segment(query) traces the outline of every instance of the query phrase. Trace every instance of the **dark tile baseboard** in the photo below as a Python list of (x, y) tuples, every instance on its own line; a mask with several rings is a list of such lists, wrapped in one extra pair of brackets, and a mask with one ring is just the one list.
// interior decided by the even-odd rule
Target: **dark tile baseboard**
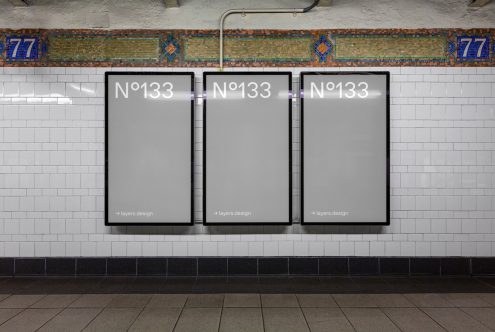
[(56, 257), (38, 258), (25, 257), (21, 258), (0, 258), (0, 276), (160, 276), (264, 276), (268, 275), (313, 276), (375, 276), (379, 275), (394, 276), (472, 276), (495, 275), (495, 257), (97, 257)]

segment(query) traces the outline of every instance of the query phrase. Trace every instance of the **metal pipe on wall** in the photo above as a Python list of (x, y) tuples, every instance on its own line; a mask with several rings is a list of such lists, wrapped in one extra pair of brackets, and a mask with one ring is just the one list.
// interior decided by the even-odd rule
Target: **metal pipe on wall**
[(220, 35), (219, 58), (219, 69), (223, 70), (224, 44), (224, 34), (223, 32), (226, 18), (233, 14), (259, 13), (305, 13), (309, 11), (319, 4), (319, 0), (315, 0), (310, 6), (302, 8), (270, 8), (248, 9), (230, 9), (226, 11), (221, 15), (220, 22)]

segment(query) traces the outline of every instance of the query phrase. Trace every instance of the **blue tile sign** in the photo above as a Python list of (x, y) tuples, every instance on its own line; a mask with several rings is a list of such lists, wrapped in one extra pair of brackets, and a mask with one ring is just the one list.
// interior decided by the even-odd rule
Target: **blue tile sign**
[(39, 41), (38, 37), (30, 36), (6, 36), (6, 58), (11, 61), (19, 61), (34, 60), (38, 59), (38, 51)]
[(490, 37), (484, 36), (457, 36), (457, 43), (458, 44), (457, 51), (457, 58), (461, 60), (470, 60), (489, 59), (490, 55)]

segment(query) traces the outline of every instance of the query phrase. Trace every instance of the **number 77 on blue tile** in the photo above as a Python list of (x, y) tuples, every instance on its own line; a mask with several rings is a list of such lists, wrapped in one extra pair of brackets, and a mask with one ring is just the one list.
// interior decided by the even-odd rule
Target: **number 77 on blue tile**
[(490, 36), (457, 36), (457, 58), (460, 60), (469, 60), (490, 59)]
[(38, 59), (38, 53), (39, 41), (38, 37), (30, 36), (7, 36), (6, 41), (6, 47), (7, 45), (6, 53), (7, 59), (11, 61), (19, 61), (34, 60)]

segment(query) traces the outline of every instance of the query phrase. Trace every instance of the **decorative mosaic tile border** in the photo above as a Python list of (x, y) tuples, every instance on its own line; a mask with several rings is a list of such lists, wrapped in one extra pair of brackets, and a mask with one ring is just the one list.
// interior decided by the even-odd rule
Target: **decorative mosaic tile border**
[[(263, 66), (290, 67), (379, 66), (495, 66), (495, 29), (415, 29), (411, 30), (397, 29), (336, 29), (332, 30), (226, 30), (225, 35), (225, 67)], [(219, 30), (44, 30), (32, 29), (16, 30), (0, 29), (0, 66), (95, 66), (218, 67)]]

